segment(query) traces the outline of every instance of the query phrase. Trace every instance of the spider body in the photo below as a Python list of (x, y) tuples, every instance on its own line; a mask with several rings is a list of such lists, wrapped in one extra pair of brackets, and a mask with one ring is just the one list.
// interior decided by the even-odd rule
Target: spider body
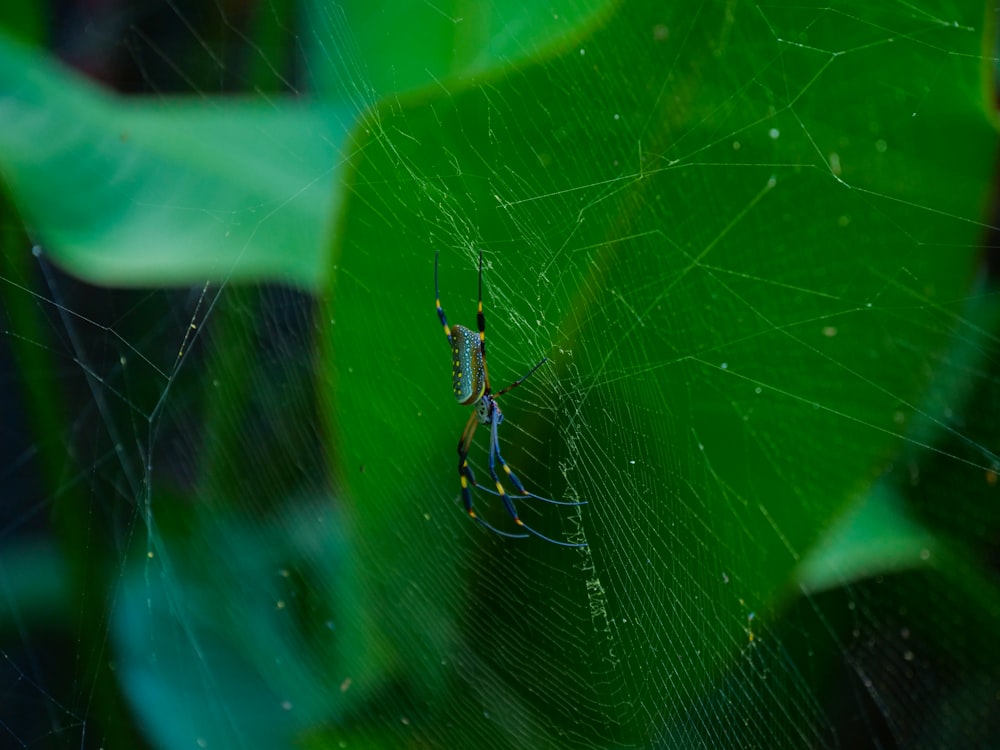
[[(519, 385), (546, 361), (544, 357), (525, 375), (496, 393), (491, 390), (486, 358), (485, 335), (485, 319), (482, 300), (482, 252), (479, 253), (479, 300), (477, 312), (478, 334), (470, 329), (461, 325), (449, 326), (441, 304), (438, 283), (438, 254), (435, 255), (435, 279), (436, 311), (451, 348), (452, 358), (452, 384), (454, 397), (462, 405), (474, 405), (475, 409), (468, 419), (458, 443), (458, 468), (463, 504), (467, 514), (492, 532), (505, 537), (524, 538), (531, 534), (560, 546), (582, 547), (587, 545), (563, 542), (552, 539), (526, 525), (520, 518), (513, 500), (507, 493), (495, 467), (498, 462), (519, 495), (558, 505), (582, 505), (582, 502), (559, 502), (528, 492), (501, 455), (497, 428), (505, 419), (496, 399)], [(477, 486), (473, 472), (468, 463), (468, 456), (475, 430), (480, 424), (489, 425), (490, 441), (488, 466), (496, 490), (482, 489), (499, 497), (516, 525), (529, 534), (511, 533), (499, 530), (478, 516), (473, 507), (471, 488)]]
[(478, 335), (471, 330), (461, 325), (451, 327), (449, 338), (452, 349), (452, 361), (453, 393), (461, 405), (469, 405), (480, 401), (485, 393), (486, 381), (484, 358)]

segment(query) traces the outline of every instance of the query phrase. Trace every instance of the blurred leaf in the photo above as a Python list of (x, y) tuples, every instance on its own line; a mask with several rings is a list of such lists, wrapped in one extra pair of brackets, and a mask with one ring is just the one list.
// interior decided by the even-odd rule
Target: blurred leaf
[(796, 575), (798, 583), (811, 593), (838, 586), (866, 577), (903, 571), (923, 566), (937, 551), (937, 542), (933, 534), (908, 517), (902, 509), (903, 499), (894, 494), (891, 489), (879, 482), (870, 494), (858, 501), (811, 551), (809, 557), (800, 565)]
[(340, 193), (334, 190), (356, 111), (353, 107), (283, 100), (190, 99), (156, 100), (124, 99), (110, 95), (0, 35), (0, 114), (6, 126), (0, 131), (0, 172), (35, 237), (62, 266), (83, 278), (102, 284), (136, 285), (193, 283), (210, 277), (221, 280), (279, 280), (307, 287), (313, 286), (326, 262), (323, 253)]
[(28, 3), (5, 3), (0, 6), (0, 29), (11, 36), (27, 44), (43, 42), (44, 38), (46, 19), (49, 15), (47, 3), (39, 1)]
[(18, 622), (59, 619), (66, 616), (69, 589), (67, 571), (59, 553), (51, 544), (38, 541), (24, 541), (5, 545), (0, 556), (0, 588), (3, 606), (0, 610), (0, 628), (13, 629)]
[(307, 56), (317, 89), (336, 99), (351, 99), (367, 88), (379, 97), (450, 85), (452, 80), (467, 80), (476, 76), (490, 77), (561, 52), (601, 23), (618, 3), (614, 0), (555, 0), (542, 4), (503, 0), (488, 3), (450, 2), (379, 5), (357, 0), (334, 4), (321, 0), (305, 0)]
[[(341, 688), (347, 669), (365, 655), (364, 642), (354, 641), (356, 617), (350, 561), (337, 519), (329, 510), (329, 500), (301, 499), (297, 511), (275, 520), (269, 531), (223, 520), (222, 514), (198, 514), (199, 521), (180, 535), (166, 534), (149, 560), (126, 571), (114, 625), (120, 676), (134, 709), (162, 748), (201, 745), (227, 747), (242, 744), (251, 736), (255, 747), (288, 747), (303, 728), (336, 715), (336, 703), (357, 701), (365, 694), (363, 683), (350, 693)], [(226, 566), (218, 565), (219, 550), (225, 549)], [(330, 690), (316, 691), (316, 685), (329, 680)]]

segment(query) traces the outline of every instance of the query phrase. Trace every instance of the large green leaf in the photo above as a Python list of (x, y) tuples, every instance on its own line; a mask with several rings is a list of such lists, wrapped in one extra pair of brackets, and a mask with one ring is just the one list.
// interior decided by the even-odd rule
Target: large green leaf
[[(990, 180), (996, 137), (984, 109), (975, 11), (950, 25), (858, 7), (849, 12), (779, 7), (670, 9), (633, 4), (569, 55), (490, 84), (455, 88), (379, 115), (381, 130), (410, 136), (367, 143), (329, 292), (326, 364), (332, 446), (359, 534), (370, 540), (401, 539), (406, 544), (376, 544), (363, 573), (375, 611), (391, 611), (401, 592), (416, 586), (431, 617), (386, 619), (380, 629), (401, 655), (420, 642), (434, 668), (385, 677), (410, 682), (413, 698), (434, 694), (437, 726), (452, 716), (469, 744), (506, 711), (521, 715), (509, 744), (574, 731), (601, 744), (661, 737), (677, 745), (716, 679), (780, 610), (798, 564), (906, 444), (911, 423), (946, 426), (924, 397), (938, 377), (930, 363), (948, 351), (977, 256), (979, 207)], [(492, 378), (503, 386), (546, 355), (552, 362), (507, 399), (506, 456), (540, 495), (588, 501), (581, 510), (521, 503), (532, 524), (551, 537), (590, 543), (583, 552), (489, 537), (445, 501), (459, 493), (453, 448), (466, 415), (449, 402), (447, 347), (430, 310), (433, 255), (441, 249), (442, 300), (451, 321), (473, 326), (477, 252), (485, 248), (485, 304)], [(921, 563), (910, 527), (885, 522), (880, 545), (838, 545), (833, 563), (842, 575)], [(767, 699), (750, 675), (739, 688), (760, 698), (726, 709), (734, 722), (764, 716), (798, 738), (809, 718), (779, 709), (796, 682)], [(495, 526), (516, 532), (496, 498), (477, 492), (479, 511)], [(462, 623), (444, 643), (432, 637), (441, 621)], [(448, 699), (458, 652), (462, 700)], [(462, 577), (441, 579), (463, 553)], [(484, 435), (473, 459), (485, 475)], [(422, 334), (410, 320), (424, 309)]]

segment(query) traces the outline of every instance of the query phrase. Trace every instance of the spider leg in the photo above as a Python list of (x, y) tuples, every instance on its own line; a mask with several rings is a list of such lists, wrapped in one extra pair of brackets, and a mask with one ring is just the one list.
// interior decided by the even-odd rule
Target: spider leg
[(477, 486), (472, 471), (468, 464), (467, 459), (472, 440), (478, 424), (475, 411), (468, 420), (458, 443), (458, 468), (462, 489), (463, 502), (467, 513), (471, 516), (476, 517), (472, 507), (471, 492), (468, 485)]
[(435, 258), (435, 286), (436, 308), (437, 313), (445, 334), (450, 344), (451, 340), (451, 335), (450, 328), (447, 321), (445, 313), (441, 305), (440, 299), (438, 279), (438, 265), (439, 251), (436, 251)]
[[(498, 435), (497, 422), (491, 426), (491, 445), (496, 457), (505, 473), (522, 496), (529, 497), (555, 505), (572, 506), (577, 506), (587, 504), (587, 501), (559, 501), (537, 495), (526, 490), (521, 482), (503, 458), (500, 451), (500, 445)], [(499, 494), (484, 487), (483, 489), (492, 494)]]
[(518, 386), (532, 374), (543, 364), (547, 361), (547, 357), (544, 357), (524, 375), (520, 378), (498, 392), (493, 397), (498, 397), (510, 391)]
[[(529, 498), (555, 505), (564, 506), (580, 506), (588, 504), (588, 501), (560, 501), (537, 495), (528, 491), (520, 492), (521, 497)], [(485, 486), (474, 484), (480, 490), (498, 497), (500, 496), (498, 492)]]
[(467, 457), (475, 431), (479, 423), (474, 411), (464, 429), (458, 444), (459, 469), (463, 505), (467, 514), (488, 530), (500, 536), (511, 538), (527, 538), (529, 534), (516, 534), (503, 531), (496, 528), (478, 516), (473, 508), (472, 501), (471, 487), (477, 486), (472, 469), (468, 464)]
[(491, 419), (489, 458), (488, 466), (496, 487), (496, 493), (501, 499), (516, 525), (544, 540), (560, 546), (571, 547), (586, 547), (587, 543), (572, 543), (559, 541), (546, 536), (535, 530), (526, 524), (520, 519), (512, 498), (506, 492), (497, 474), (494, 461), (498, 458), (508, 477), (510, 477), (523, 495), (530, 495), (523, 487), (500, 455), (498, 435), (499, 411), (494, 409)]
[[(572, 502), (555, 500), (539, 496), (526, 490), (518, 478), (512, 471), (501, 455), (498, 436), (492, 439), (495, 447), (496, 456), (505, 472), (521, 495), (557, 505), (576, 506), (586, 504), (586, 501)], [(548, 358), (544, 357), (523, 376), (495, 394), (494, 398), (501, 396), (518, 386), (546, 362)], [(494, 495), (500, 494), (486, 488), (482, 488)], [(492, 431), (496, 431), (495, 425)]]
[[(503, 531), (493, 526), (476, 515), (474, 518), (478, 523), (491, 532), (497, 535), (509, 538), (522, 539), (529, 538), (530, 534), (517, 534)], [(554, 543), (559, 544), (559, 541)]]
[(547, 542), (560, 546), (574, 548), (579, 548), (588, 547), (587, 543), (573, 543), (557, 540), (549, 537), (528, 526), (522, 522), (519, 522), (519, 526), (530, 532), (533, 535)]

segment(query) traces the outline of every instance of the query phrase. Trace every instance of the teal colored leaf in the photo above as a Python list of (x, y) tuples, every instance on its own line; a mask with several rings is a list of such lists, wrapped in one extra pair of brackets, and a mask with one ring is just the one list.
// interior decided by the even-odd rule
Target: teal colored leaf
[[(119, 677), (138, 717), (161, 747), (179, 747), (200, 744), (230, 746), (243, 743), (251, 736), (256, 747), (286, 747), (308, 726), (334, 718), (366, 694), (363, 683), (350, 692), (340, 687), (364, 652), (357, 639), (351, 568), (338, 520), (318, 498), (300, 499), (300, 511), (270, 532), (235, 522), (225, 523), (218, 514), (190, 527), (182, 537), (164, 534), (146, 561), (125, 571), (113, 628), (120, 663)], [(329, 690), (316, 692), (315, 685), (330, 678)], [(218, 555), (224, 548), (227, 562), (220, 566)]]

